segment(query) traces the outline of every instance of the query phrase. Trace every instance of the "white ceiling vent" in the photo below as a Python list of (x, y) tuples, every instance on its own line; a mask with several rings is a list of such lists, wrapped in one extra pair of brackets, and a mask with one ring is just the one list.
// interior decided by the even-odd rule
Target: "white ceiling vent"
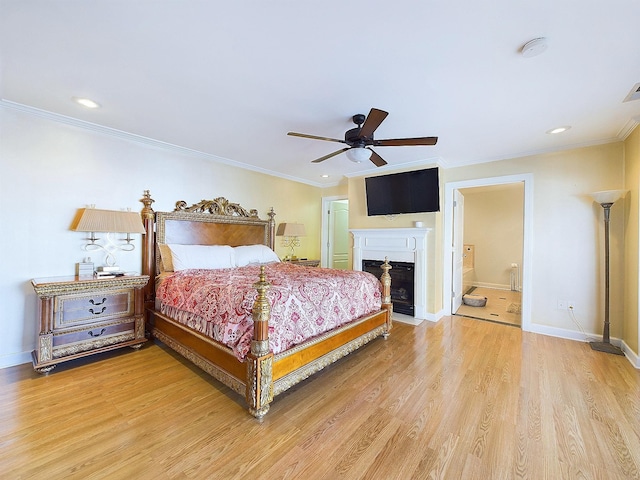
[(633, 87), (629, 93), (625, 98), (623, 102), (626, 102), (640, 99), (640, 83), (636, 83)]

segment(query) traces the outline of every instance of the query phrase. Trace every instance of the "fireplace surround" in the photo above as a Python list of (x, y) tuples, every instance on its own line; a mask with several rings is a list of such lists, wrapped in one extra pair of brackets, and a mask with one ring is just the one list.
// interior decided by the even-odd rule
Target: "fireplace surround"
[(427, 241), (432, 228), (383, 228), (379, 229), (355, 229), (349, 230), (353, 236), (353, 270), (363, 270), (363, 260), (384, 260), (386, 256), (390, 262), (405, 262), (414, 264), (414, 319), (427, 319)]

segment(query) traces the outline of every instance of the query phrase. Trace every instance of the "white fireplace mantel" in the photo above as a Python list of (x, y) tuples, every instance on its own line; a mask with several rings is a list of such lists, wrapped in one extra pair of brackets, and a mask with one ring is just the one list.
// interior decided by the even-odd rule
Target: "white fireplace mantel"
[(353, 270), (362, 270), (362, 260), (383, 260), (387, 257), (389, 261), (414, 263), (414, 316), (418, 319), (427, 319), (427, 313), (427, 261), (426, 257), (428, 236), (432, 228), (383, 228), (381, 229), (350, 229), (354, 239), (353, 252)]

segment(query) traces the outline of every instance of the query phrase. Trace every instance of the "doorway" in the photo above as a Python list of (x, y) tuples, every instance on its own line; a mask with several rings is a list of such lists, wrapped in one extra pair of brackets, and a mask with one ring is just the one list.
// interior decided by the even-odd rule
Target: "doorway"
[[(456, 190), (460, 198), (456, 198), (456, 217), (463, 217), (454, 223), (455, 260), (454, 271), (459, 271), (462, 263), (462, 282), (454, 276), (453, 289), (456, 293), (455, 300), (466, 293), (468, 302), (454, 301), (451, 312), (455, 314), (517, 326), (521, 326), (521, 289), (520, 274), (522, 263), (523, 242), (524, 186), (523, 182), (517, 182), (497, 185), (463, 188)], [(476, 305), (481, 299), (486, 299), (486, 305)], [(456, 240), (459, 234), (461, 238), (462, 248)]]
[(322, 209), (323, 213), (322, 217), (321, 252), (321, 266), (325, 267), (345, 270), (349, 268), (349, 249), (350, 243), (348, 227), (349, 207), (348, 199), (345, 197), (324, 197), (322, 200)]
[[(517, 289), (522, 290), (521, 297), (521, 303), (518, 307), (521, 318), (521, 328), (525, 331), (529, 331), (531, 323), (530, 313), (531, 285), (531, 257), (530, 250), (532, 230), (533, 179), (531, 174), (516, 175), (447, 183), (445, 187), (444, 232), (445, 249), (443, 275), (443, 315), (453, 315), (459, 306), (463, 281), (463, 264), (457, 256), (464, 247), (464, 234), (462, 230), (464, 211), (458, 207), (466, 201), (460, 202), (460, 195), (472, 188), (479, 192), (484, 188), (490, 191), (490, 187), (508, 188), (508, 184), (520, 184), (524, 190), (523, 194), (522, 223), (522, 252), (521, 263), (517, 267), (518, 282)], [(482, 287), (504, 287), (505, 281), (496, 281), (494, 286), (489, 282)], [(508, 270), (509, 265), (502, 266), (503, 270)], [(486, 229), (492, 227), (487, 224)], [(506, 281), (507, 287), (511, 283)]]

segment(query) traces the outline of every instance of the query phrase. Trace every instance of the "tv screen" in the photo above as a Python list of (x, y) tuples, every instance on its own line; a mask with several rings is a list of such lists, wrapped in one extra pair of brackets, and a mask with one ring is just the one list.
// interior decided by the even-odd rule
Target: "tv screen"
[(435, 212), (439, 211), (439, 186), (438, 167), (420, 170), (365, 178), (365, 184), (367, 211), (368, 216), (414, 213)]

